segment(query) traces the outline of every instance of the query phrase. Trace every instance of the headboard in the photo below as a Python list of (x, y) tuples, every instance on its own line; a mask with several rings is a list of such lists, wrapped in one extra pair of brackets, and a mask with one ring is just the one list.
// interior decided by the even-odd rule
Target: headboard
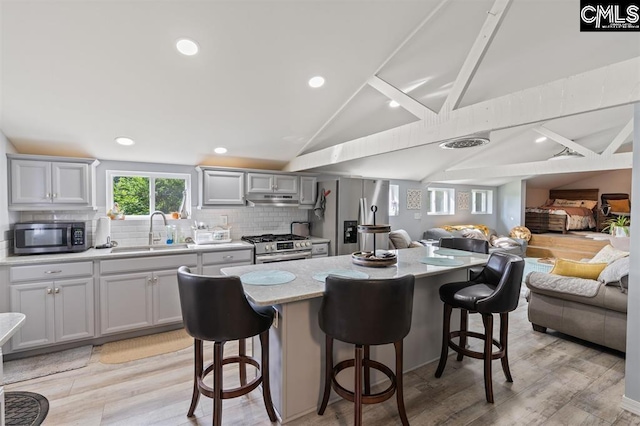
[(562, 190), (554, 189), (549, 190), (549, 198), (552, 199), (582, 200), (589, 200), (598, 201), (599, 189), (566, 189)]

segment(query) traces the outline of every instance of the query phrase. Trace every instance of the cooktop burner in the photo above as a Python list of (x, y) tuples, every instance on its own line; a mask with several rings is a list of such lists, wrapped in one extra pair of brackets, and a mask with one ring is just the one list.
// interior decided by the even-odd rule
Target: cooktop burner
[(264, 234), (257, 236), (242, 236), (241, 239), (254, 244), (258, 243), (279, 242), (291, 241), (302, 240), (306, 240), (307, 237), (291, 234)]

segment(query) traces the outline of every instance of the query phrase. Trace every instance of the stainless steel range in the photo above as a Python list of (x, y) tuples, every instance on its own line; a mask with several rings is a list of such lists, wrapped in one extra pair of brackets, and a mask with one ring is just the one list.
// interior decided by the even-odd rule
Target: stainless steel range
[(243, 236), (242, 240), (252, 243), (255, 249), (255, 264), (278, 262), (292, 260), (308, 259), (312, 257), (312, 245), (308, 238), (292, 234), (265, 234), (257, 236)]

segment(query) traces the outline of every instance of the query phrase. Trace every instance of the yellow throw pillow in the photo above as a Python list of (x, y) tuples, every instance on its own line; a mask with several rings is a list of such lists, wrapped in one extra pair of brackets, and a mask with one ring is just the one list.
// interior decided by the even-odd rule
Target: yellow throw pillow
[(553, 274), (587, 279), (596, 280), (607, 265), (607, 263), (590, 263), (558, 258), (555, 263), (555, 265), (549, 273)]
[(597, 201), (589, 200), (582, 200), (581, 208), (582, 207), (589, 209), (592, 209), (596, 207), (598, 203)]
[(630, 204), (629, 199), (624, 199), (622, 200), (609, 200), (607, 201), (610, 207), (612, 212), (625, 213), (630, 213)]

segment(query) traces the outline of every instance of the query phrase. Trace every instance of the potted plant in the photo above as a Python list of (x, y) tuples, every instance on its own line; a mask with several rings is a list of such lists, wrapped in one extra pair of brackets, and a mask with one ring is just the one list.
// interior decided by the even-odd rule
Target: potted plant
[(605, 222), (606, 226), (603, 228), (603, 232), (608, 231), (612, 235), (618, 237), (622, 237), (629, 236), (629, 226), (630, 222), (628, 216), (617, 216), (617, 217), (609, 219)]

